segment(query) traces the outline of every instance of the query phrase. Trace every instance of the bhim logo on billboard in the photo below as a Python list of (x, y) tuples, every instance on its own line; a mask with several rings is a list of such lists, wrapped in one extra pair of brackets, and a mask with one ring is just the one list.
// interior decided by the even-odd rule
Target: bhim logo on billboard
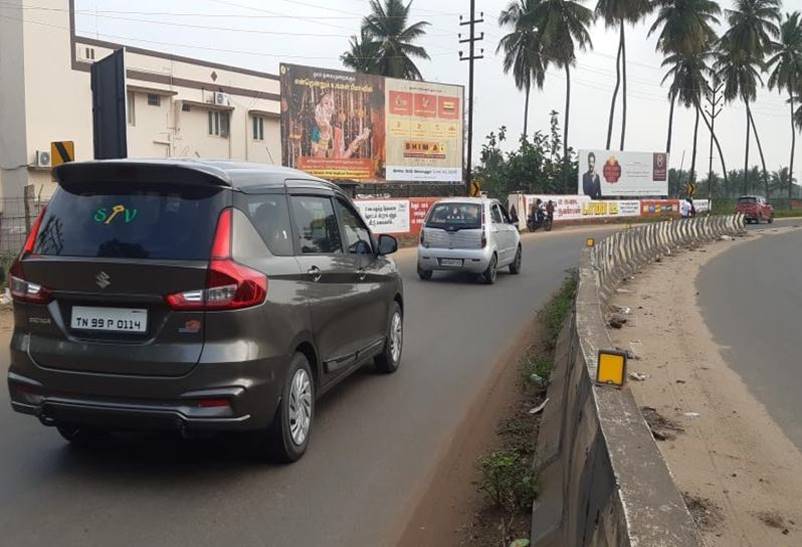
[(653, 181), (667, 181), (667, 153), (653, 153)]

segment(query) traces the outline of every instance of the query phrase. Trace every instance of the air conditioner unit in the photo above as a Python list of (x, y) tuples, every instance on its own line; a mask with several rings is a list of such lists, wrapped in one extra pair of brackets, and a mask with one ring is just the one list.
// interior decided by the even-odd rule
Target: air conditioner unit
[(229, 98), (228, 94), (221, 92), (214, 92), (213, 103), (219, 106), (229, 106)]
[(35, 152), (35, 166), (41, 168), (49, 168), (51, 164), (51, 155), (50, 151), (39, 150)]

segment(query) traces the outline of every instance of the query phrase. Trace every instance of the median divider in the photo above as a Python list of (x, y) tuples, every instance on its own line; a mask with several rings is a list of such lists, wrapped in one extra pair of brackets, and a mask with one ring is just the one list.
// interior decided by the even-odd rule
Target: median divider
[(620, 231), (583, 250), (579, 266), (579, 282), (574, 312), (567, 319), (559, 336), (546, 409), (539, 433), (535, 464), (542, 491), (533, 507), (531, 544), (536, 547), (567, 546), (702, 546), (701, 537), (630, 390), (595, 384), (598, 351), (614, 349), (605, 322), (608, 299), (622, 281), (646, 265), (678, 249), (741, 233), (745, 227), (743, 215), (727, 216), (709, 216), (655, 223)]

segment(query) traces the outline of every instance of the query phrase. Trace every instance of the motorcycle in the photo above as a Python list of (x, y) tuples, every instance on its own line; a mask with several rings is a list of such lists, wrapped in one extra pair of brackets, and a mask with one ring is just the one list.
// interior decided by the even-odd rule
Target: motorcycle
[(550, 232), (552, 228), (553, 219), (545, 214), (542, 210), (528, 216), (527, 221), (527, 227), (530, 232), (534, 232), (542, 227), (546, 232)]

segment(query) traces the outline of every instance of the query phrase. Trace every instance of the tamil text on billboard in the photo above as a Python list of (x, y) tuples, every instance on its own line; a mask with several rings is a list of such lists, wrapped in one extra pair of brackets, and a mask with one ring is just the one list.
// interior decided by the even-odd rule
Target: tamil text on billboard
[(282, 149), (283, 164), (331, 180), (350, 180), (364, 182), (402, 181), (441, 182), (459, 182), (462, 178), (462, 124), (463, 88), (458, 86), (394, 79), (373, 75), (283, 64), (280, 68), (282, 110), (281, 115)]
[(592, 199), (607, 197), (649, 196), (655, 197), (668, 195), (668, 155), (664, 153), (636, 152), (622, 152), (602, 150), (579, 150), (578, 194), (588, 196)]

